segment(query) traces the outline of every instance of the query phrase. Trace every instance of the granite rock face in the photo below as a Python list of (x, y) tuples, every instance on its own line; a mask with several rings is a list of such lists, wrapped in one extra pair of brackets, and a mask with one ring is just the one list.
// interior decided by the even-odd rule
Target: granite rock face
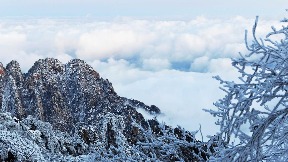
[[(38, 60), (27, 73), (22, 73), (19, 65), (16, 61), (12, 61), (5, 67), (0, 63), (0, 102), (1, 106), (0, 121), (0, 156), (1, 160), (13, 159), (17, 161), (27, 160), (46, 161), (56, 160), (81, 161), (96, 161), (117, 160), (124, 161), (137, 160), (182, 161), (200, 161), (207, 158), (205, 151), (208, 147), (195, 139), (193, 134), (179, 127), (173, 128), (157, 121), (156, 116), (161, 113), (159, 108), (154, 105), (148, 106), (139, 101), (118, 96), (114, 90), (111, 83), (106, 79), (101, 78), (99, 74), (90, 66), (83, 61), (78, 59), (71, 60), (66, 65), (56, 59), (50, 58)], [(141, 113), (136, 110), (142, 109), (155, 116), (154, 120), (145, 120)], [(12, 143), (8, 142), (12, 136), (16, 138)], [(19, 141), (26, 141), (26, 145), (19, 144)], [(13, 125), (13, 130), (9, 125)], [(19, 154), (20, 149), (23, 153)]]

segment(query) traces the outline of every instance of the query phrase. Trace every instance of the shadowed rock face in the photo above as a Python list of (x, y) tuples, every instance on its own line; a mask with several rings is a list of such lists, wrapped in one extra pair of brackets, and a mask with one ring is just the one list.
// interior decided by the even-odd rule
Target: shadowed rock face
[[(175, 129), (159, 123), (155, 120), (146, 121), (141, 114), (137, 112), (137, 109), (143, 109), (153, 115), (160, 114), (160, 109), (154, 105), (148, 106), (141, 102), (134, 100), (118, 96), (114, 90), (111, 83), (106, 79), (101, 78), (97, 72), (90, 66), (83, 61), (78, 59), (71, 60), (67, 64), (63, 64), (56, 59), (48, 58), (38, 60), (27, 73), (22, 73), (19, 64), (15, 61), (11, 61), (5, 68), (0, 63), (0, 103), (2, 112), (9, 112), (21, 120), (30, 115), (41, 121), (49, 122), (55, 129), (72, 134), (78, 134), (86, 144), (93, 146), (97, 142), (104, 144), (106, 149), (125, 147), (139, 145), (139, 150), (148, 156), (150, 148), (142, 147), (141, 142), (145, 147), (145, 144), (153, 142), (157, 138), (169, 134), (174, 138), (187, 143), (194, 142), (194, 137), (187, 131), (180, 129)], [(158, 150), (154, 151), (158, 159), (167, 160), (171, 156), (176, 160), (178, 159), (191, 160), (195, 159), (193, 153), (198, 148), (187, 146), (183, 144), (173, 153), (178, 155), (167, 155), (162, 152), (160, 146), (155, 146)], [(71, 151), (73, 155), (77, 155), (77, 151)], [(114, 149), (114, 154), (118, 153)]]
[[(4, 68), (2, 63), (0, 63), (0, 94), (3, 94), (3, 79), (6, 73), (5, 68)], [(0, 107), (2, 107), (2, 95), (0, 95)]]
[[(114, 90), (110, 82), (100, 77), (98, 73), (90, 66), (83, 61), (78, 59), (72, 60), (66, 64), (63, 64), (57, 60), (49, 58), (50, 59), (41, 60), (37, 61), (29, 71), (25, 74), (22, 73), (19, 64), (15, 61), (11, 61), (4, 70), (3, 66), (1, 68), (3, 72), (0, 77), (3, 87), (1, 87), (4, 99), (3, 102), (2, 111), (8, 111), (20, 118), (31, 115), (43, 121), (49, 122), (55, 127), (66, 132), (72, 130), (77, 123), (87, 124), (91, 124), (95, 123), (96, 116), (100, 114), (109, 112), (117, 114), (128, 115), (129, 112), (142, 118), (141, 114), (137, 113), (135, 109), (131, 112), (127, 106), (130, 100), (118, 96)], [(142, 108), (151, 108), (142, 103)]]

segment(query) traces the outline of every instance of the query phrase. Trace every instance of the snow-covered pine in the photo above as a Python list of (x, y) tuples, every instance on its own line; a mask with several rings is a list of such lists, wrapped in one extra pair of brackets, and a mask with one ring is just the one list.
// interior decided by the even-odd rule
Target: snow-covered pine
[(288, 66), (288, 25), (284, 26), (280, 29), (276, 29), (272, 26), (272, 32), (268, 33), (264, 40), (256, 38), (256, 29), (258, 21), (257, 16), (252, 30), (253, 42), (249, 45), (247, 38), (247, 30), (245, 36), (246, 46), (250, 53), (237, 59), (233, 60), (232, 65), (237, 68), (240, 74), (239, 81), (232, 82), (222, 80), (219, 76), (215, 77), (223, 85), (222, 89), (226, 92), (226, 96), (215, 103), (217, 110), (205, 110), (219, 118), (216, 124), (220, 126), (220, 131), (216, 136), (212, 137), (212, 141), (218, 141), (218, 145), (216, 151), (210, 159), (212, 161), (287, 161), (288, 157)]

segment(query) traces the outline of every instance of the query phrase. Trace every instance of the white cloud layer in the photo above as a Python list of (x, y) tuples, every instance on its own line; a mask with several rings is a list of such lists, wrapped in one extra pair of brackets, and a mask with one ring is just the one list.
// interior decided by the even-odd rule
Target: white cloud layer
[[(212, 103), (224, 95), (218, 89), (218, 83), (212, 79), (212, 75), (220, 74), (230, 79), (235, 77), (235, 72), (231, 66), (230, 57), (238, 57), (238, 52), (245, 53), (244, 36), (244, 30), (252, 28), (254, 20), (241, 17), (236, 17), (229, 19), (208, 19), (204, 17), (199, 17), (193, 20), (184, 21), (137, 20), (128, 18), (118, 19), (110, 21), (98, 21), (90, 19), (0, 19), (0, 56), (2, 64), (6, 64), (13, 59), (17, 60), (26, 72), (38, 58), (53, 57), (65, 62), (73, 58), (83, 59), (90, 64), (104, 77), (112, 81), (117, 92), (122, 96), (138, 99), (148, 104), (156, 104), (166, 116), (160, 117), (170, 124), (178, 124), (190, 130), (196, 130), (201, 123), (205, 135), (215, 133), (216, 129), (212, 128), (214, 120), (210, 115), (203, 112), (201, 108), (213, 108)], [(256, 36), (264, 37), (272, 25), (279, 27), (277, 21), (260, 20)]]
[[(129, 64), (133, 64), (141, 69), (157, 71), (167, 69), (176, 69), (205, 72), (212, 70), (208, 68), (214, 59), (223, 58), (237, 57), (239, 51), (245, 51), (244, 38), (244, 30), (252, 27), (253, 23), (253, 19), (248, 20), (242, 17), (235, 17), (227, 20), (215, 19), (207, 19), (203, 16), (190, 21), (168, 21), (136, 20), (127, 18), (110, 21), (98, 21), (91, 19), (27, 19), (23, 20), (19, 19), (10, 20), (4, 19), (0, 20), (0, 48), (1, 52), (0, 56), (6, 55), (4, 63), (11, 59), (16, 59), (17, 55), (28, 56), (32, 55), (33, 57), (30, 64), (40, 57), (55, 57), (66, 60), (75, 57), (83, 59), (89, 62), (93, 62), (93, 60), (106, 60), (110, 58), (127, 60)], [(258, 31), (258, 35), (263, 37), (270, 25), (276, 22), (262, 20)], [(191, 65), (190, 67), (180, 67), (182, 62)], [(22, 62), (29, 67), (28, 62)], [(174, 66), (177, 62), (179, 66)]]

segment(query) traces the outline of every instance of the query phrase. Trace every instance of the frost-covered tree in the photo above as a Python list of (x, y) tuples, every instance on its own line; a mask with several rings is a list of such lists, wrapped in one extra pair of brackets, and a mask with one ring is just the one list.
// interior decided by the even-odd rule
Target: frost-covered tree
[[(257, 17), (252, 31), (253, 39), (251, 43), (247, 40), (247, 30), (245, 33), (245, 38), (246, 46), (249, 51), (247, 55), (243, 56), (240, 52), (240, 58), (232, 60), (232, 65), (238, 70), (241, 75), (238, 81), (224, 81), (219, 76), (215, 77), (223, 86), (221, 89), (226, 93), (225, 97), (214, 104), (219, 109), (215, 110), (206, 110), (220, 119), (215, 123), (220, 126), (220, 131), (211, 141), (218, 141), (218, 146), (213, 156), (215, 156), (209, 160), (216, 161), (286, 161), (288, 158), (288, 26), (284, 24), (280, 30), (272, 26), (272, 31), (268, 33), (265, 39), (256, 38), (256, 29), (258, 21)], [(281, 21), (286, 24), (288, 20), (285, 19)]]

